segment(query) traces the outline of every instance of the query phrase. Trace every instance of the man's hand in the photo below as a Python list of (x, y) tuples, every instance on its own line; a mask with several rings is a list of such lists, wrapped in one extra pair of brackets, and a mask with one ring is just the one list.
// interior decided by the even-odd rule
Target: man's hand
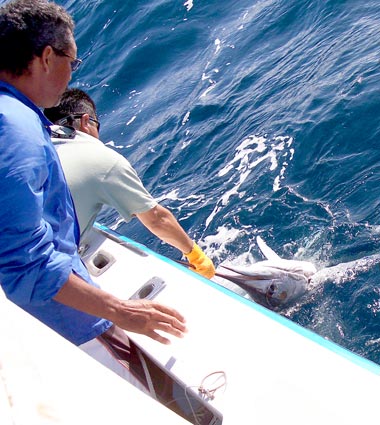
[(83, 312), (112, 321), (116, 325), (125, 330), (146, 335), (164, 344), (169, 344), (170, 340), (161, 335), (156, 331), (162, 331), (177, 337), (182, 337), (187, 330), (184, 317), (174, 309), (149, 300), (121, 300), (111, 294), (89, 284), (76, 275), (72, 273), (69, 278), (54, 297), (54, 300)]
[(127, 301), (120, 301), (116, 314), (112, 321), (117, 325), (125, 330), (145, 335), (150, 337), (155, 340), (164, 344), (170, 344), (170, 340), (156, 331), (163, 331), (177, 337), (183, 337), (187, 331), (184, 317), (174, 309), (152, 301), (146, 300), (129, 300)]
[(211, 279), (215, 274), (215, 268), (212, 261), (206, 255), (198, 245), (194, 242), (193, 248), (190, 253), (184, 254), (188, 260), (190, 264), (194, 267), (195, 271), (200, 274), (207, 278)]

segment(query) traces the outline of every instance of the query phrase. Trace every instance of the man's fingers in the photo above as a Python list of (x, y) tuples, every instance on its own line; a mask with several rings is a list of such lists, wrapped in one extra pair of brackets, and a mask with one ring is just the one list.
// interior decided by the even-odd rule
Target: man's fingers
[(125, 329), (134, 332), (144, 334), (164, 344), (169, 344), (170, 340), (158, 333), (157, 331), (161, 331), (176, 337), (183, 337), (187, 330), (184, 316), (174, 309), (153, 301), (143, 300), (129, 300), (123, 302), (123, 308), (117, 319), (116, 324)]
[(184, 336), (184, 333), (188, 330), (181, 330), (169, 323), (161, 322), (159, 322), (155, 328), (157, 330), (163, 331), (170, 334), (180, 338)]
[[(181, 336), (185, 332), (187, 332), (186, 324), (185, 318), (178, 312), (176, 310), (161, 304), (153, 304), (153, 307), (157, 310), (155, 318), (158, 326), (162, 326), (156, 329), (164, 330), (167, 332), (177, 336)], [(165, 329), (161, 329), (164, 325)]]
[(146, 336), (148, 336), (153, 339), (163, 344), (167, 345), (171, 344), (171, 340), (161, 335), (158, 332), (152, 331)]
[(159, 322), (148, 334), (148, 336), (155, 340), (159, 342), (167, 345), (171, 343), (170, 339), (169, 339), (165, 337), (156, 331), (162, 331), (168, 334), (172, 335), (176, 337), (183, 338), (184, 336), (184, 332), (179, 330), (175, 328), (170, 324), (169, 323)]
[(155, 309), (161, 311), (161, 312), (173, 317), (177, 319), (177, 321), (182, 322), (180, 323), (185, 323), (186, 320), (185, 320), (184, 316), (174, 309), (165, 305), (153, 302), (152, 304)]

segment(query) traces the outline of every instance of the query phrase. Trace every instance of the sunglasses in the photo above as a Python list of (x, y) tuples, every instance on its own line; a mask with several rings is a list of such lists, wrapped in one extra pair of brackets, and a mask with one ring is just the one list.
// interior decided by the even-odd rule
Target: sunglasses
[(71, 68), (72, 72), (76, 71), (82, 63), (82, 60), (77, 58), (75, 58), (70, 55), (69, 55), (62, 50), (60, 49), (58, 49), (53, 46), (51, 46), (55, 53), (60, 56), (64, 56), (69, 58), (72, 59), (71, 64)]
[[(75, 114), (71, 114), (57, 121), (56, 122), (57, 125), (65, 126), (67, 125), (71, 125), (75, 119), (79, 119), (86, 113), (73, 113)], [(97, 128), (98, 132), (100, 131), (100, 123), (98, 120), (91, 116), (89, 116), (89, 120), (95, 123)]]

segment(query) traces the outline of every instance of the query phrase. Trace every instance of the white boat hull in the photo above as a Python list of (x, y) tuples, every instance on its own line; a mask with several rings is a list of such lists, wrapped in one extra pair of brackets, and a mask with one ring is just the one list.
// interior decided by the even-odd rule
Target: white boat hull
[[(227, 384), (215, 391), (214, 399), (207, 403), (223, 415), (223, 424), (319, 424), (323, 423), (350, 424), (377, 421), (377, 414), (374, 409), (380, 387), (379, 366), (342, 348), (303, 328), (283, 317), (243, 298), (175, 263), (124, 237), (118, 240), (142, 251), (137, 253), (105, 237), (102, 233), (94, 232), (94, 241), (85, 258), (90, 270), (92, 260), (99, 254), (112, 256), (115, 262), (104, 272), (93, 276), (103, 288), (123, 298), (129, 298), (142, 288), (146, 295), (144, 284), (153, 278), (163, 279), (165, 285), (153, 298), (158, 301), (174, 307), (186, 317), (189, 333), (182, 339), (172, 339), (172, 344), (167, 347), (141, 335), (130, 334), (134, 341), (153, 358), (162, 368), (182, 382), (196, 394), (201, 395), (198, 390), (205, 378), (217, 372), (224, 372)], [(98, 225), (100, 232), (108, 230)]]

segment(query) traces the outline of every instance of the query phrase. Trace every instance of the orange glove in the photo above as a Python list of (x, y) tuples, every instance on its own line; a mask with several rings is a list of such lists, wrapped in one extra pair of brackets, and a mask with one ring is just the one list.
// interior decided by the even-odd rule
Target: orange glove
[(211, 259), (207, 257), (200, 247), (194, 242), (193, 248), (190, 253), (184, 254), (188, 260), (190, 264), (194, 267), (195, 271), (200, 274), (207, 278), (211, 279), (215, 274), (215, 268)]

